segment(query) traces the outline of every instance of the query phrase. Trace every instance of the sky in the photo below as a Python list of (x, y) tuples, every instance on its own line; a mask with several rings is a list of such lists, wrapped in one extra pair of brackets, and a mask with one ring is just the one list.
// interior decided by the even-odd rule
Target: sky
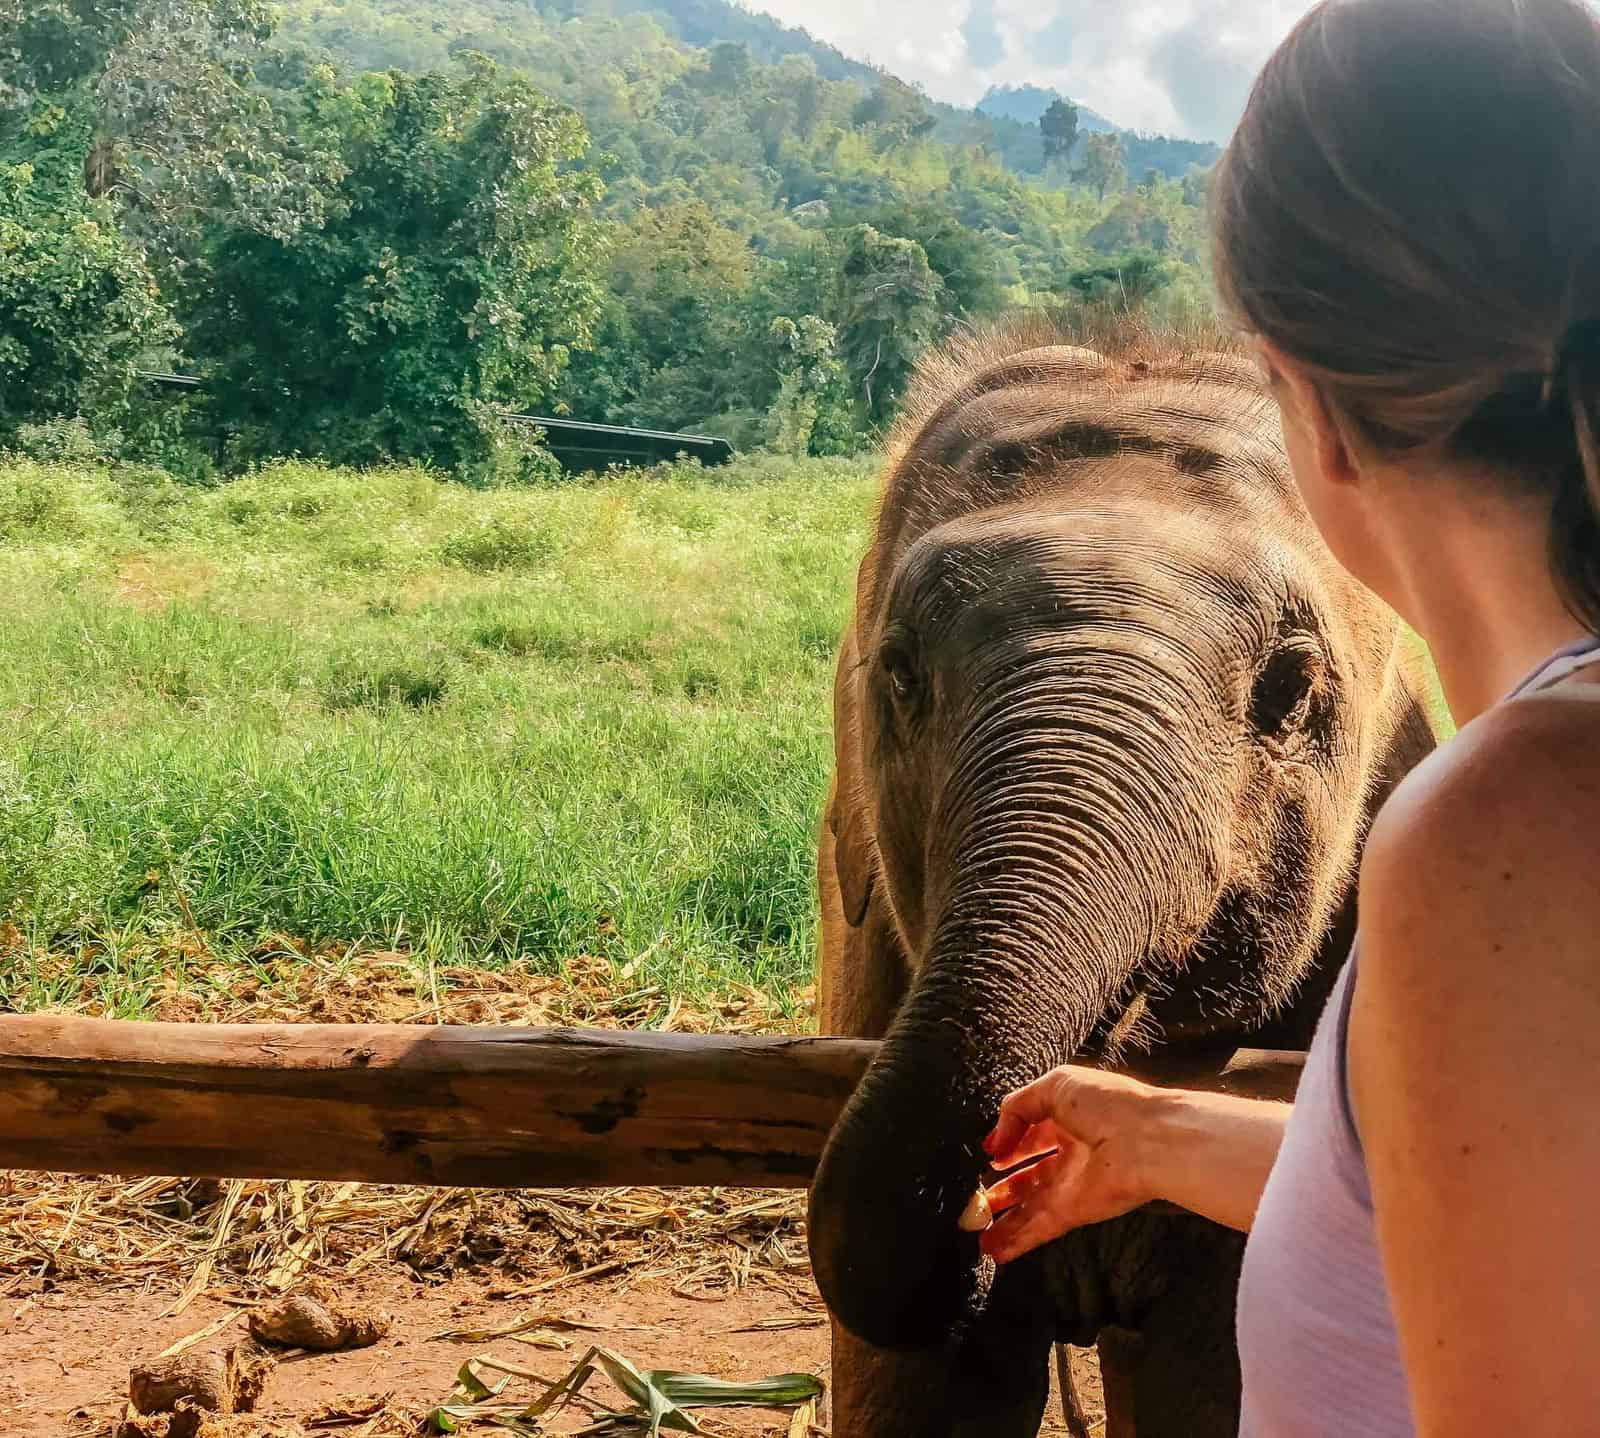
[(854, 58), (871, 61), (906, 80), (921, 84), (934, 99), (973, 105), (991, 85), (1032, 83), (1058, 89), (1124, 127), (1223, 142), (1241, 114), (1254, 73), (1315, 0), (1015, 0), (746, 0), (785, 23), (802, 26)]

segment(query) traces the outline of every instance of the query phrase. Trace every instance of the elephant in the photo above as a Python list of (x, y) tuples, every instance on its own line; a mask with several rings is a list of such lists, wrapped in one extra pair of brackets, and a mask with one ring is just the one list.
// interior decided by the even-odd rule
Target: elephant
[(1244, 1239), (1190, 1215), (1149, 1209), (1072, 1234), (998, 1274), (957, 1221), (986, 1168), (981, 1143), (1007, 1093), (1067, 1060), (1107, 1063), (1145, 1051), (1197, 1058), (1238, 1048), (1305, 1048), (1354, 931), (1355, 878), (1366, 831), (1381, 799), (1435, 744), (1419, 655), (1396, 616), (1341, 569), (1316, 532), (1291, 476), (1276, 408), (1255, 364), (1227, 340), (1201, 344), (1130, 333), (1077, 344), (1011, 332), (971, 339), (925, 361), (888, 451), (880, 504), (841, 649), (834, 696), (836, 768), (817, 850), (822, 929), (819, 1004), (824, 1032), (883, 1040), (829, 1139), (810, 1192), (808, 1247), (833, 1322), (835, 1438), (1032, 1438), (1042, 1422), (1052, 1344), (1099, 1344), (1114, 1436), (1233, 1438), (1240, 1394), (1232, 1310)]

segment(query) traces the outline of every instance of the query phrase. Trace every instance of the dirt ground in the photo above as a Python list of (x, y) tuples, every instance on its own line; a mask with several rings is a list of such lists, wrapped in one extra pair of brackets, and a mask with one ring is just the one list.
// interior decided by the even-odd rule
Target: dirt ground
[[(341, 1297), (361, 1310), (389, 1312), (395, 1321), (389, 1336), (373, 1347), (334, 1355), (291, 1354), (279, 1360), (257, 1412), (263, 1435), (417, 1432), (427, 1410), (445, 1398), (464, 1359), (487, 1353), (556, 1380), (594, 1343), (626, 1354), (638, 1367), (675, 1368), (739, 1380), (795, 1370), (827, 1376), (828, 1329), (812, 1294), (756, 1286), (711, 1301), (676, 1296), (663, 1279), (634, 1284), (625, 1273), (519, 1297), (539, 1285), (467, 1274), (428, 1284), (396, 1270), (367, 1275), (341, 1289)], [(196, 1299), (180, 1317), (167, 1316), (177, 1296), (173, 1290), (107, 1292), (91, 1281), (75, 1280), (56, 1286), (16, 1279), (0, 1288), (0, 1434), (111, 1438), (124, 1412), (129, 1368), (193, 1333), (211, 1331), (196, 1350), (221, 1349), (245, 1337), (244, 1307), (209, 1295)], [(708, 1432), (743, 1435), (791, 1434), (789, 1414), (721, 1409), (705, 1418)], [(508, 1328), (531, 1319), (541, 1324), (523, 1336), (466, 1342), (438, 1335)], [(1098, 1383), (1090, 1355), (1076, 1354), (1078, 1378), (1092, 1412), (1098, 1413)], [(553, 1433), (570, 1433), (591, 1420), (585, 1408), (575, 1406), (550, 1426)], [(514, 1379), (506, 1396), (533, 1398), (540, 1392), (537, 1383)], [(603, 1401), (620, 1401), (608, 1384), (596, 1381), (591, 1391)], [(1042, 1433), (1063, 1434), (1058, 1412), (1052, 1411)]]
[[(245, 1342), (250, 1307), (324, 1283), (353, 1309), (390, 1314), (394, 1325), (376, 1346), (337, 1354), (280, 1353), (251, 1424), (227, 1429), (225, 1438), (307, 1438), (324, 1433), (380, 1438), (424, 1433), (427, 1415), (448, 1397), (464, 1362), (487, 1355), (530, 1373), (511, 1376), (504, 1397), (527, 1403), (570, 1370), (593, 1344), (616, 1350), (639, 1368), (675, 1369), (741, 1381), (795, 1371), (827, 1376), (827, 1321), (806, 1261), (803, 1195), (779, 1191), (623, 1189), (470, 1193), (329, 1183), (80, 1178), (0, 1171), (0, 1434), (45, 1438), (115, 1438), (124, 1414), (130, 1369), (193, 1337), (193, 1355)], [(727, 1032), (795, 1031), (809, 1023), (809, 992), (784, 1012), (751, 989), (696, 1010), (652, 987), (632, 988), (602, 960), (576, 959), (558, 979), (515, 964), (492, 974), (462, 969), (422, 973), (404, 955), (316, 952), (285, 938), (246, 971), (197, 951), (183, 955), (168, 986), (153, 996), (152, 1017), (183, 1022), (440, 1022), (563, 1024)], [(698, 1410), (706, 1434), (808, 1438), (828, 1432), (826, 1398), (816, 1411)], [(1093, 1355), (1077, 1353), (1073, 1365), (1084, 1406), (1097, 1418), (1100, 1392)], [(550, 1434), (581, 1431), (593, 1412), (579, 1403), (546, 1425)], [(583, 1391), (603, 1405), (626, 1406), (600, 1376)], [(1041, 1433), (1065, 1434), (1054, 1402)], [(98, 1013), (92, 984), (73, 1011)], [(474, 1423), (470, 1433), (505, 1431)]]
[[(558, 1302), (491, 1296), (505, 1288), (479, 1276), (458, 1276), (430, 1286), (392, 1272), (367, 1276), (341, 1294), (353, 1306), (394, 1316), (393, 1331), (374, 1347), (336, 1354), (288, 1356), (279, 1361), (257, 1412), (262, 1419), (308, 1421), (365, 1397), (387, 1397), (396, 1409), (422, 1412), (448, 1395), (462, 1362), (485, 1352), (557, 1380), (592, 1343), (614, 1348), (642, 1367), (688, 1369), (731, 1379), (791, 1371), (825, 1372), (827, 1334), (820, 1317), (772, 1290), (754, 1290), (709, 1303), (675, 1297), (653, 1285), (629, 1289), (625, 1281), (601, 1280), (563, 1290)], [(130, 1365), (233, 1313), (235, 1320), (203, 1346), (220, 1348), (244, 1338), (243, 1310), (209, 1297), (195, 1302), (180, 1318), (164, 1317), (174, 1293), (99, 1293), (93, 1284), (74, 1282), (54, 1292), (6, 1301), (0, 1382), (0, 1433), (109, 1435), (123, 1411)], [(437, 1338), (443, 1332), (510, 1327), (531, 1317), (583, 1327), (534, 1330), (532, 1343), (506, 1338), (475, 1343)], [(788, 1431), (773, 1414), (757, 1419), (735, 1414), (725, 1426), (739, 1435)], [(585, 1411), (575, 1406), (554, 1432), (583, 1426)], [(509, 1396), (538, 1397), (538, 1386), (526, 1381), (507, 1390)], [(595, 1396), (612, 1391), (597, 1381)]]

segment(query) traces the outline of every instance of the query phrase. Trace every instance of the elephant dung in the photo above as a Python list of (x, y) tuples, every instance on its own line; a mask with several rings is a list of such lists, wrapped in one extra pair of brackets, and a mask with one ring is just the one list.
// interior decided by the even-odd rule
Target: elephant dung
[(225, 1414), (250, 1412), (259, 1399), (274, 1361), (252, 1345), (233, 1347), (222, 1353), (182, 1354), (137, 1365), (130, 1371), (129, 1398), (138, 1414), (174, 1413), (181, 1402), (194, 1409)]

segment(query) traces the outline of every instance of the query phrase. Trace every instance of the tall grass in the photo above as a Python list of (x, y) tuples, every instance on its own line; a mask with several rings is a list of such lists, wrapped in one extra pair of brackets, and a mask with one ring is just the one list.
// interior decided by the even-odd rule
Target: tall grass
[(860, 464), (754, 461), (714, 473), (685, 466), (553, 490), (473, 492), (413, 470), (355, 474), (285, 463), (216, 491), (182, 489), (156, 475), (0, 463), (0, 912), (15, 931), (0, 952), (0, 1005), (28, 1006), (80, 997), (87, 982), (110, 1012), (137, 1012), (198, 930), (212, 951), (244, 957), (276, 933), (314, 942), (398, 947), (437, 963), (487, 964), (524, 956), (553, 969), (580, 952), (639, 962), (639, 975), (688, 996), (746, 981), (785, 996), (809, 971), (813, 941), (812, 840), (830, 757), (828, 683), (874, 486)]

